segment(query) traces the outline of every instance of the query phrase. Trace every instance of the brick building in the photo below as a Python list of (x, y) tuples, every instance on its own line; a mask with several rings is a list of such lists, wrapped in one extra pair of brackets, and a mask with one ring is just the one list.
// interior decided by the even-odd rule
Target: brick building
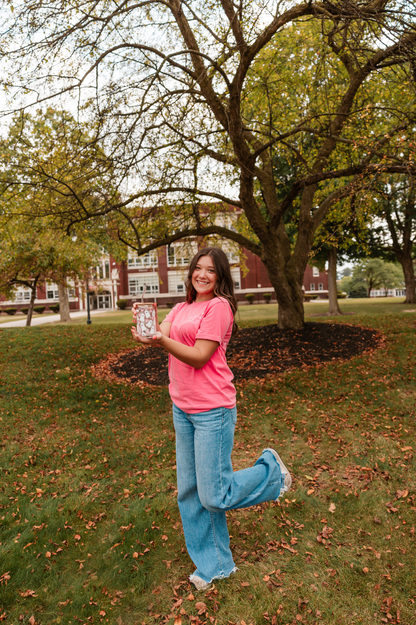
[[(129, 307), (133, 301), (140, 300), (144, 295), (144, 301), (155, 301), (161, 306), (184, 301), (186, 272), (190, 257), (196, 250), (196, 243), (191, 243), (186, 250), (182, 244), (174, 244), (139, 257), (130, 252), (127, 261), (119, 263), (109, 256), (103, 258), (99, 266), (93, 270), (96, 276), (94, 287), (90, 289), (90, 309), (115, 309), (117, 300), (127, 300)], [(232, 269), (232, 275), (235, 285), (237, 299), (245, 303), (245, 294), (253, 293), (259, 302), (264, 302), (263, 293), (272, 293), (272, 301), (276, 299), (264, 265), (257, 256), (245, 250), (247, 275), (240, 269), (238, 257), (232, 252), (227, 253)], [(327, 272), (320, 272), (317, 268), (308, 266), (304, 275), (303, 287), (306, 297), (328, 298), (328, 279)], [(48, 306), (58, 303), (58, 290), (55, 284), (46, 284), (37, 288), (36, 306)], [(13, 301), (0, 300), (0, 309), (14, 307), (20, 309), (28, 306), (30, 299), (30, 290), (19, 286)], [(75, 284), (69, 288), (70, 310), (81, 310), (87, 307), (85, 288)]]

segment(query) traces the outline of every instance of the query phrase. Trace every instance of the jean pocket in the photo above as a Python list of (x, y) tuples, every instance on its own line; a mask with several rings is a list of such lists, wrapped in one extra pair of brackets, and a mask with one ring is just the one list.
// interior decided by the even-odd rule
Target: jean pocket
[(237, 408), (235, 407), (232, 409), (230, 409), (231, 416), (233, 424), (236, 425), (237, 421)]

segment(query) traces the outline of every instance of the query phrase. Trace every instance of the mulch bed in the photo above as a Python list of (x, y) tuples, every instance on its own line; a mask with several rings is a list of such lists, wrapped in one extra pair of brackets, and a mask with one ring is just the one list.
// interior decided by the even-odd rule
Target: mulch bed
[[(302, 331), (279, 330), (277, 324), (241, 329), (230, 343), (227, 350), (227, 360), (237, 382), (255, 378), (262, 378), (271, 373), (281, 373), (292, 369), (309, 367), (337, 360), (346, 360), (377, 348), (381, 345), (382, 337), (378, 332), (357, 326), (343, 324), (307, 322)], [(164, 349), (144, 346), (108, 355), (105, 359), (93, 367), (93, 372), (96, 377), (103, 378), (113, 382), (119, 382), (144, 386), (163, 386), (168, 384), (168, 356)]]

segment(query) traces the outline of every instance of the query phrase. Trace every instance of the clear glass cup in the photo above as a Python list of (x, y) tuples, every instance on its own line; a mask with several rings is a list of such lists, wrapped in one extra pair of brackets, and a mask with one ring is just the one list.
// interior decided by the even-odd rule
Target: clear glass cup
[(155, 307), (151, 304), (136, 304), (136, 312), (137, 334), (143, 337), (152, 337), (156, 334), (157, 330), (156, 325), (156, 312)]

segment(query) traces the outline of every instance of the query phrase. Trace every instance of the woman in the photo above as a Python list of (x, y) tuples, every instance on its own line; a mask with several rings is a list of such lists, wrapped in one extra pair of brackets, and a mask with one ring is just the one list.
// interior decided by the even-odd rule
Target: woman
[(253, 467), (233, 472), (231, 458), (236, 420), (236, 391), (232, 383), (233, 375), (226, 363), (226, 348), (235, 328), (234, 318), (237, 307), (229, 263), (225, 253), (218, 247), (207, 247), (199, 251), (191, 261), (186, 282), (186, 302), (176, 305), (161, 324), (154, 338), (143, 338), (132, 328), (133, 338), (142, 343), (162, 346), (169, 354), (170, 395), (173, 403), (173, 413), (176, 441), (178, 501), (188, 552), (197, 569), (189, 578), (198, 590), (207, 590), (214, 579), (227, 577), (236, 570), (230, 548), (226, 517), (226, 511), (250, 506), (276, 499), (290, 488), (292, 481), (291, 476), (276, 451), (266, 448)]

